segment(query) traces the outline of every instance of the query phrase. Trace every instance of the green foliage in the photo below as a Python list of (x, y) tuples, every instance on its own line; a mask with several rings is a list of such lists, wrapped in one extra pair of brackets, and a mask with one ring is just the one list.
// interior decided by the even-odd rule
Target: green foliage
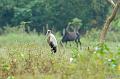
[(6, 79), (15, 79), (14, 76), (10, 76)]
[(30, 33), (32, 32), (32, 33), (36, 30), (30, 31), (30, 28), (28, 24), (31, 22), (23, 22), (23, 21), (19, 24), (21, 25), (10, 27), (12, 26), (6, 25), (8, 26), (3, 27), (3, 29), (1, 29), (1, 33), (3, 34), (14, 33), (27, 33), (25, 32)]
[(93, 28), (95, 29), (91, 29), (91, 30), (86, 32), (85, 37), (92, 41), (98, 41), (99, 39), (100, 30)]
[[(68, 22), (70, 22), (70, 20), (76, 17), (81, 19), (82, 21), (82, 28), (90, 28), (99, 26), (103, 24), (105, 19), (108, 12), (108, 5), (106, 1), (104, 0), (69, 0), (34, 0), (0, 0), (0, 27), (6, 26), (8, 25), (12, 26), (16, 26), (20, 24), (22, 21), (27, 22), (31, 21), (30, 26), (31, 30), (35, 29), (38, 31), (42, 32), (42, 29), (45, 28), (45, 25), (48, 24), (50, 29), (54, 27), (55, 29), (60, 31), (61, 30), (66, 27)], [(94, 21), (96, 23), (93, 23), (93, 19)], [(78, 21), (77, 18), (76, 20)], [(75, 24), (76, 26), (76, 23)]]
[(112, 22), (112, 24), (111, 28), (116, 31), (120, 31), (119, 29), (120, 27), (120, 16), (118, 16), (118, 18)]
[(10, 66), (7, 64), (3, 64), (2, 67), (2, 71), (9, 71), (10, 70)]
[(110, 50), (107, 46), (106, 44), (98, 44), (98, 46), (96, 48), (96, 52), (98, 52), (102, 54), (109, 53), (109, 49)]
[[(103, 61), (103, 64), (109, 66), (110, 68), (110, 69), (114, 70), (118, 67), (119, 63), (118, 61), (119, 59), (119, 53), (115, 52), (117, 53), (111, 51), (109, 47), (105, 44), (98, 44), (95, 48), (94, 55), (95, 53), (97, 57), (102, 61)], [(114, 53), (115, 53), (115, 54), (114, 55)]]
[(75, 19), (71, 19), (73, 20), (67, 24), (72, 27), (73, 28), (75, 28), (72, 30), (77, 30), (81, 28), (82, 24), (82, 20), (81, 20), (77, 18), (73, 18)]

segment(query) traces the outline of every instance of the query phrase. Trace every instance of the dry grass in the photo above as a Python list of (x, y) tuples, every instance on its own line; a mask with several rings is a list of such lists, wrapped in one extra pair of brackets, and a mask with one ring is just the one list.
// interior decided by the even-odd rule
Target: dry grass
[[(83, 47), (80, 49), (76, 48), (75, 44), (73, 42), (71, 47), (68, 45), (64, 47), (58, 46), (59, 48), (57, 53), (52, 55), (49, 47), (46, 42), (44, 35), (37, 36), (39, 35), (35, 34), (29, 34), (31, 35), (25, 34), (9, 34), (1, 36), (0, 36), (0, 79), (110, 79), (112, 76), (112, 79), (119, 79), (120, 77), (120, 75), (118, 75), (120, 72), (118, 66), (119, 68), (120, 60), (117, 59), (120, 57), (119, 53), (119, 49), (118, 51), (116, 47), (115, 50), (111, 50), (111, 48), (108, 49), (110, 50), (106, 50), (106, 48), (102, 48), (105, 50), (95, 50), (95, 47), (97, 47), (97, 42), (93, 41), (89, 41), (91, 40), (86, 37), (82, 38)], [(115, 48), (115, 42), (111, 42), (111, 44), (114, 44), (113, 48), (114, 46)], [(114, 59), (114, 63), (113, 61), (107, 61), (110, 59)], [(70, 58), (73, 58), (73, 61), (71, 62), (70, 63)], [(59, 36), (57, 36), (58, 38), (58, 40), (60, 40)], [(104, 52), (105, 54), (104, 54), (100, 52)], [(109, 42), (108, 45), (110, 45)], [(105, 53), (107, 52), (109, 52), (109, 53)], [(89, 46), (89, 50), (88, 48)]]

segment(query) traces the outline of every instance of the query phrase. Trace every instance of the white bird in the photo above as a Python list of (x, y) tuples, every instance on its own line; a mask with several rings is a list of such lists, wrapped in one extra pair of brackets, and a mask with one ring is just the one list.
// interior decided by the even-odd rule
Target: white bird
[(46, 32), (47, 37), (47, 41), (50, 47), (51, 47), (51, 51), (55, 53), (57, 52), (57, 41), (55, 37), (51, 32), (51, 30), (47, 30), (47, 34)]

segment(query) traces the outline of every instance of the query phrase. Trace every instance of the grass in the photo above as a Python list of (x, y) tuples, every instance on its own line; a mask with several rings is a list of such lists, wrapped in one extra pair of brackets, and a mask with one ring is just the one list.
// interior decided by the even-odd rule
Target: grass
[[(31, 34), (21, 33), (15, 34), (17, 33), (8, 33), (10, 34), (1, 35), (0, 38), (0, 79), (111, 79), (109, 78), (115, 79), (119, 79), (120, 77), (120, 59), (119, 61), (120, 55), (120, 46), (118, 45), (119, 41), (115, 42), (116, 41), (109, 41), (105, 44), (101, 46), (97, 45), (98, 44), (97, 39), (99, 37), (95, 36), (96, 38), (94, 39), (91, 37), (95, 35), (90, 34), (90, 36), (87, 35), (81, 38), (82, 45), (82, 49), (76, 47), (75, 43), (72, 43), (72, 45), (70, 48), (69, 43), (67, 46), (61, 47), (58, 43), (58, 52), (55, 54), (51, 54), (50, 48), (47, 43), (46, 41), (46, 37), (43, 35)], [(58, 33), (56, 36), (58, 41), (60, 41), (61, 38)], [(73, 58), (73, 61), (71, 62), (70, 63), (70, 58)]]

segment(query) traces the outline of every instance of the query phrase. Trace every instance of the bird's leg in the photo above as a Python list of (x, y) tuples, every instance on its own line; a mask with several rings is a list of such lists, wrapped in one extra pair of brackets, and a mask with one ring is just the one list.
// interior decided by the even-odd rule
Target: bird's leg
[(57, 51), (57, 47), (52, 47), (51, 50), (52, 53), (56, 53)]
[(54, 51), (52, 47), (51, 49), (52, 55)]

